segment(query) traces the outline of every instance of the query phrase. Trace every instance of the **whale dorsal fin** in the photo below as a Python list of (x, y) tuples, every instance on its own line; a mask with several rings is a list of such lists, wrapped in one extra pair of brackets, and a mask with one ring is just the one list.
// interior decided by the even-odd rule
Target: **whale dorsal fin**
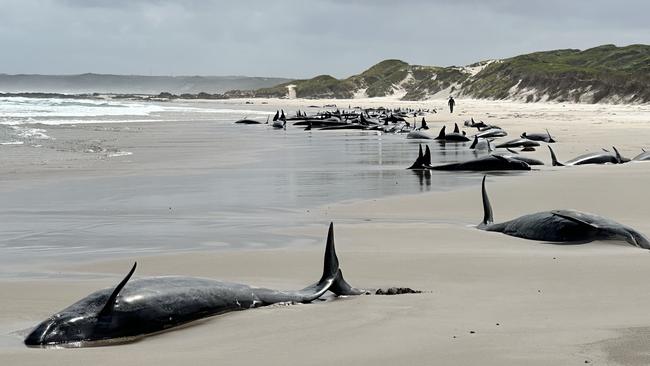
[(438, 136), (439, 140), (440, 138), (444, 138), (446, 135), (445, 131), (446, 127), (447, 126), (443, 126), (440, 131)]
[(119, 293), (123, 288), (131, 277), (135, 271), (138, 262), (135, 262), (132, 268), (122, 281), (118, 284), (112, 293), (109, 297), (106, 303), (98, 315), (101, 316), (107, 316), (113, 311), (115, 304), (116, 299)]
[(550, 146), (546, 146), (549, 148), (552, 160), (552, 165), (555, 166), (563, 166), (565, 165), (559, 162), (558, 162), (557, 158), (553, 150)]
[(460, 133), (459, 127), (457, 123), (455, 123), (454, 126), (454, 131), (452, 132), (456, 133)]
[(476, 135), (474, 136), (474, 140), (473, 142), (469, 148), (471, 149), (475, 149), (478, 142), (478, 136)]
[(412, 165), (408, 168), (406, 169), (421, 169), (423, 162), (424, 156), (421, 143), (420, 145), (419, 143), (419, 151), (418, 156)]
[(624, 162), (622, 157), (619, 152), (616, 148), (617, 147), (613, 147), (617, 161), (618, 164), (620, 164)]
[(485, 185), (486, 177), (484, 175), (482, 183), (482, 197), (484, 212), (484, 217), (482, 223), (478, 227), (486, 226), (490, 224), (494, 221), (492, 208), (489, 200)]
[(569, 212), (562, 210), (555, 210), (551, 211), (551, 213), (556, 216), (563, 218), (576, 223), (588, 226), (594, 229), (599, 229), (601, 228), (597, 225), (586, 221), (569, 214)]
[(423, 160), (423, 164), (430, 166), (431, 164), (431, 153), (428, 145), (426, 145)]
[(547, 133), (548, 137), (549, 138), (548, 143), (554, 143), (555, 141), (552, 137), (548, 129), (545, 129)]

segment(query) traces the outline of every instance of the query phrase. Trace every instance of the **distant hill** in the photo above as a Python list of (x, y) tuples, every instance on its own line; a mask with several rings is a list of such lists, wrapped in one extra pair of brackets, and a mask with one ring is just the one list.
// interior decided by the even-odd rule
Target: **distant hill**
[(410, 65), (400, 60), (385, 60), (358, 74), (345, 79), (337, 79), (328, 75), (322, 75), (306, 80), (295, 80), (272, 87), (261, 88), (250, 94), (259, 97), (288, 97), (309, 98), (342, 98), (394, 96), (404, 100), (422, 100), (438, 97), (458, 96), (485, 99), (512, 99), (530, 102), (543, 101), (598, 103), (650, 103), (650, 45), (634, 45), (623, 47), (605, 45), (581, 51), (576, 49), (557, 50), (532, 53), (505, 59), (484, 61), (461, 67), (445, 67)]
[(268, 87), (289, 81), (291, 79), (281, 78), (249, 77), (239, 76), (159, 76), (117, 75), (87, 73), (78, 75), (48, 75), (26, 74), (12, 75), (0, 74), (0, 92), (16, 93), (31, 92), (80, 93), (157, 94), (164, 91), (177, 94), (188, 93), (221, 93), (234, 89), (249, 90)]

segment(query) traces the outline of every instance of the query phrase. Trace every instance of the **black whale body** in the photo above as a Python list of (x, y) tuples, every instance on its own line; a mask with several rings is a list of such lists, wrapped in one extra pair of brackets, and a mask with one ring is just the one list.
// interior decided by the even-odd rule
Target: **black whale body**
[(317, 283), (297, 291), (281, 291), (201, 278), (175, 276), (142, 278), (128, 281), (136, 268), (135, 264), (129, 273), (115, 289), (109, 288), (97, 291), (52, 316), (34, 328), (23, 342), (29, 346), (70, 346), (99, 345), (96, 341), (128, 340), (169, 329), (196, 320), (232, 311), (242, 310), (284, 302), (297, 302), (308, 303), (322, 296), (325, 292), (330, 291), (338, 295), (357, 295), (363, 292), (349, 286), (343, 278), (334, 247), (333, 224), (330, 225), (325, 253), (323, 275)]
[(610, 219), (596, 215), (573, 210), (558, 210), (546, 211), (529, 214), (507, 221), (499, 223), (494, 223), (493, 212), (486, 190), (484, 176), (482, 186), (482, 193), (484, 213), (483, 221), (477, 227), (482, 230), (498, 232), (520, 238), (564, 244), (584, 243), (596, 240), (622, 240), (644, 249), (650, 249), (650, 243), (644, 235), (629, 227), (618, 223)]
[(551, 155), (552, 161), (553, 166), (570, 166), (577, 165), (600, 164), (619, 164), (629, 160), (624, 158), (623, 158), (614, 146), (615, 155), (605, 151), (602, 152), (588, 153), (581, 155), (563, 163), (560, 163), (557, 158), (553, 149), (549, 145), (548, 147)]
[(526, 162), (509, 157), (498, 155), (488, 155), (464, 162), (441, 165), (429, 167), (429, 169), (435, 170), (456, 171), (489, 171), (512, 170), (531, 170), (530, 166)]
[(447, 126), (443, 126), (440, 131), (438, 136), (434, 140), (449, 142), (466, 142), (471, 140), (466, 136), (465, 135), (458, 132), (448, 133), (445, 132)]

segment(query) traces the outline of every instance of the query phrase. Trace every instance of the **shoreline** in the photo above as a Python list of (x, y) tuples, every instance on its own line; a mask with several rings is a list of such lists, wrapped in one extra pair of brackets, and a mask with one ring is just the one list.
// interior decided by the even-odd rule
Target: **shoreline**
[[(462, 175), (478, 183), (443, 191), (411, 192), (376, 198), (335, 201), (294, 211), (306, 220), (284, 222), (280, 227), (265, 220), (267, 232), (242, 220), (236, 228), (251, 245), (274, 237), (294, 239), (283, 247), (214, 247), (210, 250), (149, 255), (139, 252), (129, 258), (112, 258), (82, 263), (51, 263), (47, 268), (55, 275), (47, 279), (0, 279), (0, 292), (6, 295), (0, 303), (0, 357), (8, 363), (26, 365), (112, 364), (116, 362), (173, 365), (190, 360), (197, 365), (270, 363), (279, 364), (307, 358), (313, 364), (391, 365), (397, 362), (412, 364), (431, 363), (462, 365), (491, 365), (606, 364), (644, 365), (650, 362), (643, 343), (650, 321), (644, 305), (650, 303), (648, 252), (619, 242), (596, 242), (580, 245), (552, 245), (475, 229), (482, 216), (479, 184), (482, 174)], [(299, 289), (319, 278), (327, 223), (334, 221), (337, 250), (342, 269), (351, 285), (364, 288), (411, 287), (424, 293), (399, 296), (360, 296), (296, 306), (275, 306), (217, 316), (192, 325), (121, 346), (52, 351), (24, 348), (20, 332), (96, 289), (115, 285), (136, 259), (139, 264), (135, 277), (174, 274), (213, 278), (279, 289)], [(523, 175), (488, 175), (487, 187), (498, 223), (523, 214), (549, 209), (574, 208), (606, 216), (650, 235), (646, 187), (650, 181), (650, 163), (630, 163), (621, 165), (562, 167), (545, 167)], [(486, 121), (503, 126), (515, 139), (522, 131), (548, 128), (560, 141), (553, 147), (563, 161), (588, 150), (614, 145), (627, 157), (646, 144), (650, 131), (650, 108), (567, 108), (555, 105), (524, 108), (518, 104), (496, 105), (473, 101), (453, 116), (440, 112), (430, 118), (434, 130), (443, 123), (460, 122), (471, 115), (494, 116)], [(204, 214), (181, 215), (186, 221), (203, 223), (218, 236), (221, 227), (207, 225), (221, 217), (215, 208)], [(175, 153), (176, 142), (163, 133), (161, 151)], [(165, 156), (135, 154), (127, 159), (142, 159), (142, 165)], [(543, 147), (530, 155), (549, 163), (548, 151)], [(321, 358), (323, 341), (334, 351)], [(111, 173), (112, 164), (108, 164), (95, 173)], [(170, 167), (159, 164), (143, 175)], [(137, 234), (151, 229), (138, 223)], [(188, 155), (172, 162), (184, 168), (183, 162)], [(458, 176), (440, 173), (440, 179)], [(127, 229), (118, 238), (130, 237)], [(175, 221), (162, 221), (161, 228)], [(134, 221), (141, 216), (124, 216)]]

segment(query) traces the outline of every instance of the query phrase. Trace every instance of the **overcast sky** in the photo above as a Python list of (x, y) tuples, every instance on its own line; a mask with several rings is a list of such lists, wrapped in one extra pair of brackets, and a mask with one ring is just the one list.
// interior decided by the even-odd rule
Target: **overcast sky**
[(585, 48), (608, 43), (623, 45), (639, 43), (650, 44), (650, 0), (553, 0), (537, 1), (515, 0), (455, 0), (451, 1), (401, 0), (235, 0), (231, 1), (185, 0), (0, 0), (0, 73), (28, 73), (73, 74), (85, 72), (156, 75), (230, 75), (308, 77), (325, 73), (342, 77), (357, 73), (383, 59), (398, 58), (411, 63), (429, 65), (462, 65), (485, 59), (502, 58), (532, 51), (565, 48)]

